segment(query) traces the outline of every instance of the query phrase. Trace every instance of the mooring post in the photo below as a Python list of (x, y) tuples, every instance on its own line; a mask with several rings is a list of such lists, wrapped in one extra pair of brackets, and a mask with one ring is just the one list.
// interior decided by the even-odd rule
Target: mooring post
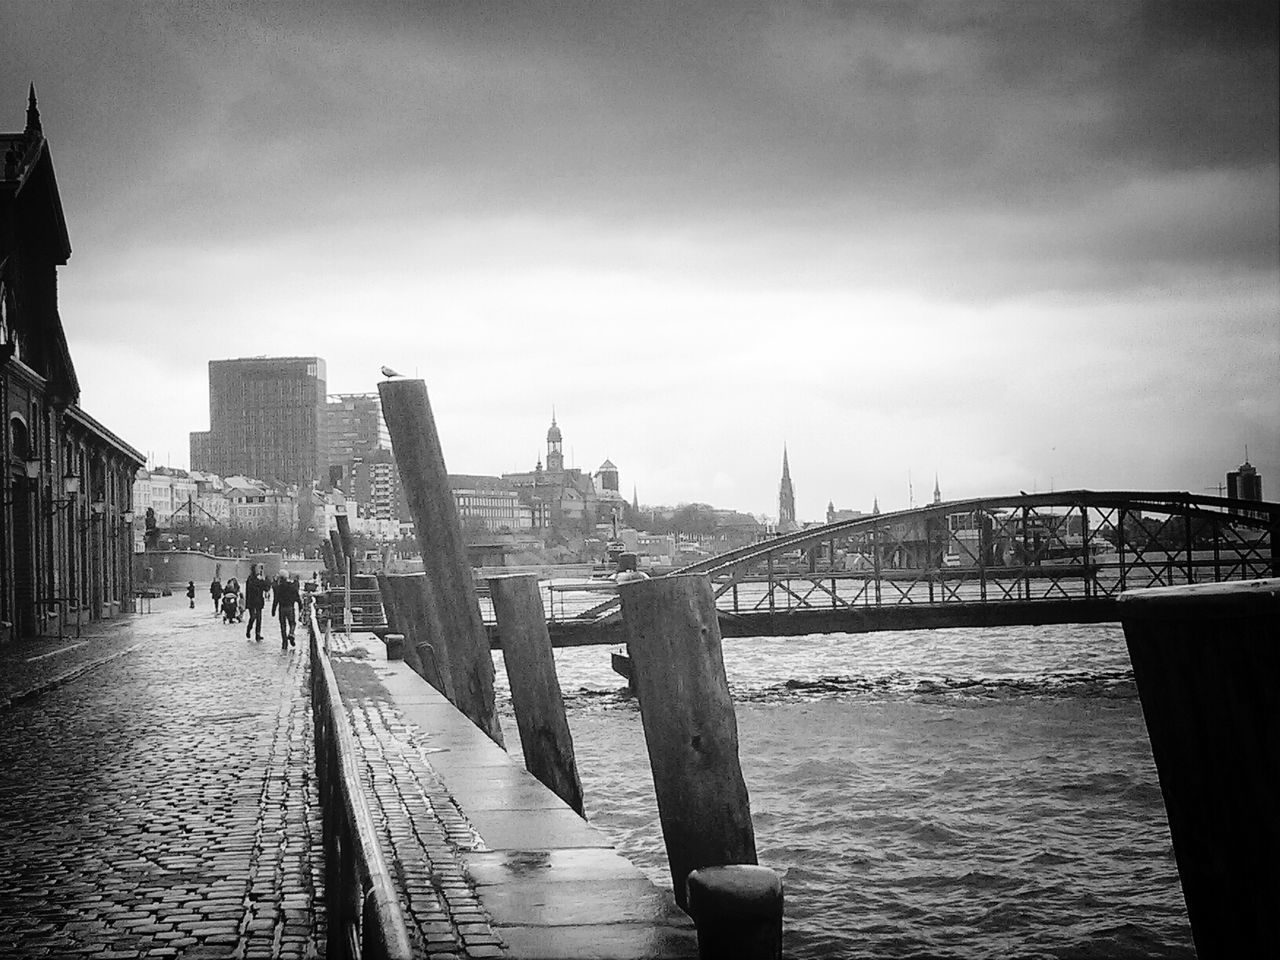
[(354, 541), (351, 531), (349, 517), (345, 514), (336, 514), (335, 518), (337, 530), (343, 554), (349, 562), (346, 566), (352, 566), (356, 559)]
[(340, 537), (338, 530), (335, 528), (330, 530), (330, 545), (335, 561), (335, 573), (345, 578), (347, 569), (347, 560)]
[[(406, 648), (413, 653), (405, 657), (411, 667), (454, 704), (458, 706), (451, 672), (448, 639), (439, 622), (432, 595), (430, 585), (423, 574), (402, 574), (387, 576), (388, 587), (396, 608), (399, 630), (406, 636)], [(430, 661), (419, 652), (426, 648), (430, 649)]]
[(773, 871), (764, 867), (748, 865), (727, 865), (701, 868), (690, 872), (687, 882), (687, 909), (697, 928), (700, 960), (780, 960), (782, 943), (783, 891), (781, 881)]
[(1120, 597), (1120, 612), (1162, 792), (1197, 955), (1201, 958), (1262, 956), (1275, 946), (1275, 909), (1280, 902), (1280, 821), (1277, 817), (1280, 776), (1280, 713), (1275, 706), (1275, 678), (1280, 672), (1280, 578), (1136, 590)]
[(712, 589), (707, 575), (680, 575), (620, 584), (619, 589), (625, 628), (675, 896), (682, 908), (688, 909), (686, 880), (693, 869), (730, 864), (755, 864), (757, 860), (748, 796), (739, 761), (736, 717), (724, 670), (718, 619)]
[(472, 572), (467, 559), (462, 530), (425, 384), (422, 380), (400, 379), (379, 382), (379, 391), (384, 415), (396, 454), (397, 467), (413, 519), (425, 576), (442, 631), (449, 639), (449, 659), (457, 707), (499, 745), (503, 742), (494, 700), (494, 670), (487, 636), (480, 612)]
[(577, 770), (572, 739), (566, 717), (537, 577), (533, 575), (489, 577), (490, 594), (497, 620), (498, 630), (527, 770), (580, 815), (584, 817), (582, 788)]

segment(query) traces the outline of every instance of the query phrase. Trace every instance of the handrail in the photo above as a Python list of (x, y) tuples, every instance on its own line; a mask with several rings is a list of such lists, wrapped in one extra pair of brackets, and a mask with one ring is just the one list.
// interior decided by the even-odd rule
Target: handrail
[(316, 767), (323, 814), (326, 869), (326, 900), (331, 932), (328, 956), (344, 960), (412, 960), (415, 954), (391, 875), (378, 842), (375, 825), (364, 797), (355, 757), (355, 743), (342, 707), (339, 689), (315, 617), (315, 603), (307, 604), (307, 623), (310, 635), (311, 687), (316, 753)]

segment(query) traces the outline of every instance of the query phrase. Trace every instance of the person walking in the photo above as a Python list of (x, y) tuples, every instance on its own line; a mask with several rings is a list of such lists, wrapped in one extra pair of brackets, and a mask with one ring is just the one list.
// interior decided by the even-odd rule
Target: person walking
[(215, 617), (219, 614), (221, 609), (221, 600), (223, 588), (221, 583), (216, 574), (209, 587), (209, 591), (212, 598)]
[(249, 614), (249, 618), (246, 628), (246, 638), (249, 639), (251, 632), (257, 642), (261, 642), (262, 619), (263, 609), (265, 605), (265, 594), (271, 590), (271, 583), (259, 573), (259, 564), (252, 564), (251, 572), (245, 583), (244, 589), (245, 597), (245, 606)]
[(189, 580), (187, 587), (186, 594), (189, 600), (189, 608), (193, 610), (195, 606), (194, 601), (196, 593), (194, 582), (193, 580)]
[(281, 650), (284, 651), (296, 645), (295, 637), (297, 608), (302, 604), (297, 576), (290, 578), (282, 571), (274, 586), (273, 595), (272, 614), (278, 614), (281, 633)]

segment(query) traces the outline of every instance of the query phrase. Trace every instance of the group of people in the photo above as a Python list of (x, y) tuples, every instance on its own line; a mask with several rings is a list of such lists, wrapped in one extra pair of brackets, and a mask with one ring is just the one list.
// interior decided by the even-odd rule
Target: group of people
[[(262, 575), (260, 565), (252, 564), (250, 574), (242, 587), (234, 576), (224, 584), (215, 577), (208, 588), (213, 602), (215, 615), (221, 614), (225, 623), (242, 622), (246, 610), (249, 616), (246, 626), (246, 640), (262, 642), (262, 620), (267, 594), (272, 594), (271, 614), (279, 618), (282, 651), (295, 647), (297, 612), (302, 603), (298, 577), (282, 570), (274, 582)], [(188, 595), (194, 607), (194, 583), (188, 583)]]

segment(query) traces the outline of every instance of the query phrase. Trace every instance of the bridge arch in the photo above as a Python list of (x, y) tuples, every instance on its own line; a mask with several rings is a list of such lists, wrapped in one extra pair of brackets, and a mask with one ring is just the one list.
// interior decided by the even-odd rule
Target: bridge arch
[[(1280, 576), (1280, 504), (1177, 492), (1072, 490), (1052, 493), (975, 498), (838, 521), (751, 544), (682, 568), (670, 575), (704, 573), (711, 579), (725, 636), (779, 635), (934, 627), (1117, 621), (1116, 601), (1123, 591), (1140, 588)], [(616, 597), (577, 619), (615, 627), (602, 633), (620, 640)]]

